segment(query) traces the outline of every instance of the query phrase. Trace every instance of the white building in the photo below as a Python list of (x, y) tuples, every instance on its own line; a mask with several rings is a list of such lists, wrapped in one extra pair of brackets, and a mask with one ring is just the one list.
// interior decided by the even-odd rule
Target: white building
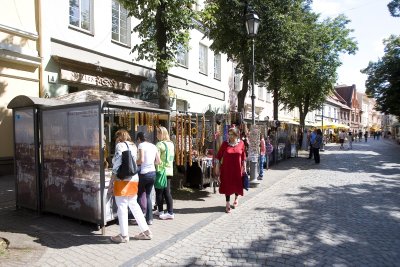
[[(131, 54), (132, 47), (140, 41), (136, 34), (131, 34), (130, 29), (139, 22), (134, 18), (127, 17), (127, 11), (115, 0), (95, 1), (91, 0), (71, 1), (61, 1), (42, 0), (42, 34), (45, 52), (43, 56), (44, 68), (44, 93), (51, 97), (86, 89), (98, 89), (107, 90), (131, 96), (144, 98), (150, 101), (156, 101), (155, 62), (141, 61), (136, 61), (135, 55)], [(226, 59), (226, 55), (215, 55), (209, 48), (211, 41), (204, 37), (202, 33), (197, 30), (191, 30), (190, 51), (178, 55), (179, 66), (172, 68), (169, 73), (169, 87), (171, 95), (175, 99), (173, 108), (181, 111), (204, 112), (210, 105), (214, 108), (222, 108), (227, 105), (229, 93), (229, 84), (233, 85), (233, 64)]]

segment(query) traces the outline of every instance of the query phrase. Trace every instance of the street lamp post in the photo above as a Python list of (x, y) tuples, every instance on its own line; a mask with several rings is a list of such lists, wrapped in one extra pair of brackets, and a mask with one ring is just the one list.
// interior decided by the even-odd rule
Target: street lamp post
[(322, 104), (322, 108), (321, 112), (322, 116), (321, 115), (322, 119), (322, 141), (320, 151), (324, 151), (324, 135), (325, 137), (324, 132), (324, 104)]
[[(252, 111), (252, 126), (255, 126), (255, 48), (254, 39), (257, 34), (260, 22), (258, 15), (251, 8), (246, 15), (246, 28), (248, 36), (252, 39), (252, 63), (251, 67), (252, 81), (252, 90), (251, 99), (252, 107), (251, 105)], [(257, 183), (256, 176), (256, 172), (257, 160), (252, 158), (250, 161), (250, 183)]]

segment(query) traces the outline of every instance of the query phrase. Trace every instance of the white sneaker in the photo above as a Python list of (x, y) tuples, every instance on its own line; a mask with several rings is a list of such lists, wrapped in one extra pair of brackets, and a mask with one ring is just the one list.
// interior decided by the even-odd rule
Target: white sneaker
[(164, 212), (164, 211), (159, 212), (157, 209), (156, 212), (155, 210), (153, 214), (156, 216), (159, 216), (165, 213)]
[(174, 219), (174, 214), (165, 213), (159, 216), (159, 218), (163, 220), (167, 220), (170, 219), (170, 220)]

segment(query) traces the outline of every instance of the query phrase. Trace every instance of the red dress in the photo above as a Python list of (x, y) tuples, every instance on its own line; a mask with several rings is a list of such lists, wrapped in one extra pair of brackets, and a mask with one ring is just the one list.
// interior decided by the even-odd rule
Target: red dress
[(219, 193), (229, 195), (234, 194), (243, 195), (242, 169), (242, 162), (246, 160), (245, 149), (244, 143), (240, 140), (238, 144), (234, 146), (230, 146), (225, 140), (221, 146), (216, 157), (221, 162), (220, 173), (220, 182)]

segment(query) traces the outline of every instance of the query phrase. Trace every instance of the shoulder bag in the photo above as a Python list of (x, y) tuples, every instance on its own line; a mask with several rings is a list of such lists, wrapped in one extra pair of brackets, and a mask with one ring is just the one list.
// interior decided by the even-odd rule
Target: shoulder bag
[[(156, 177), (155, 181), (154, 186), (156, 189), (163, 189), (167, 187), (167, 179), (166, 170), (165, 166), (166, 164), (162, 159), (162, 167), (163, 167), (161, 171), (157, 171), (156, 173)], [(165, 147), (166, 155), (165, 160), (169, 159), (168, 158), (168, 149), (167, 145), (163, 142), (161, 143), (163, 143)]]

